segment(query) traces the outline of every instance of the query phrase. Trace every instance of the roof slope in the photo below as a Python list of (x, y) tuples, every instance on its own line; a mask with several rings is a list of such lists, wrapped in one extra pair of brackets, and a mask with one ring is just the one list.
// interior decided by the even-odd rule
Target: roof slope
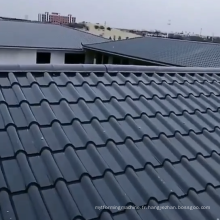
[(59, 25), (38, 23), (34, 22), (29, 22), (7, 21), (1, 20), (0, 23), (1, 36), (0, 39), (0, 47), (15, 47), (42, 48), (65, 49), (82, 49), (81, 43), (86, 44), (105, 42), (109, 40), (94, 35), (77, 30), (71, 28), (65, 27)]
[(150, 61), (154, 61), (177, 66), (198, 67), (220, 67), (220, 62), (219, 58), (220, 54), (220, 45), (212, 43), (205, 43), (189, 41), (181, 40), (177, 40), (164, 38), (148, 37), (144, 37), (142, 38), (138, 38), (118, 41), (114, 41), (110, 42), (91, 45), (85, 45), (85, 47), (89, 47), (91, 49), (104, 51), (112, 53), (124, 55)]
[[(51, 220), (89, 219), (114, 220), (190, 220), (198, 219), (203, 220), (219, 218), (220, 198), (220, 176), (219, 172), (220, 164), (220, 131), (219, 127), (220, 117), (219, 111), (220, 83), (220, 74), (199, 74), (188, 73), (178, 74), (178, 68), (171, 74), (154, 74), (146, 69), (146, 73), (126, 73), (121, 71), (117, 73), (106, 73), (104, 67), (97, 69), (96, 73), (90, 72), (88, 67), (83, 72), (73, 68), (70, 72), (65, 68), (65, 73), (53, 72), (54, 68), (48, 73), (35, 69), (36, 73), (28, 71), (9, 73), (3, 71), (0, 80), (1, 89), (0, 96), (0, 136), (1, 140), (0, 149), (1, 162), (0, 177), (0, 219), (34, 220), (38, 219)], [(119, 206), (125, 205), (138, 206), (147, 205), (148, 209), (138, 209), (120, 210)], [(182, 209), (176, 209), (180, 206), (188, 206), (196, 210)], [(152, 208), (157, 207), (169, 207), (160, 211)], [(109, 210), (107, 206), (115, 206), (119, 208)], [(104, 209), (95, 209), (96, 206), (103, 206)], [(165, 67), (162, 72), (168, 72)]]

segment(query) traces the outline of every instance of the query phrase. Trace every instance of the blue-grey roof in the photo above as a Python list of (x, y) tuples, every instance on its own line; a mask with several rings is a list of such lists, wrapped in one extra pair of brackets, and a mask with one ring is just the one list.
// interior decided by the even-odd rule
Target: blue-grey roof
[(85, 45), (85, 47), (95, 50), (100, 50), (105, 52), (110, 53), (132, 57), (150, 61), (154, 61), (166, 64), (177, 66), (200, 67), (220, 67), (220, 44), (209, 43), (205, 43), (192, 41), (169, 39), (165, 38), (147, 37), (137, 38), (125, 40), (117, 41), (112, 41), (107, 43), (103, 43), (91, 45)]
[[(16, 72), (15, 66), (0, 66), (0, 103), (0, 156), (1, 160), (0, 179), (0, 219), (35, 220), (80, 220), (183, 220), (215, 220), (219, 219), (220, 201), (220, 138), (220, 101), (220, 69), (213, 70), (209, 69), (165, 68), (152, 67), (148, 68), (104, 66), (87, 66), (83, 65), (53, 66), (42, 65), (38, 66), (20, 66)], [(133, 208), (121, 210), (123, 206), (130, 206)]]
[(58, 25), (48, 24), (33, 22), (28, 22), (10, 21), (0, 20), (0, 47), (17, 47), (40, 48), (65, 49), (82, 49), (81, 43), (87, 43), (87, 44), (104, 42), (108, 41), (107, 39), (77, 30), (70, 28)]

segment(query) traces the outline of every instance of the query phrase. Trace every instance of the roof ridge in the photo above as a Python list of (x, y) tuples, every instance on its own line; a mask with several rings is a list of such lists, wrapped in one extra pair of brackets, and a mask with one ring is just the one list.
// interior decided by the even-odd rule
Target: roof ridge
[(117, 72), (169, 72), (178, 73), (191, 72), (202, 73), (200, 72), (213, 73), (220, 73), (220, 68), (204, 67), (206, 68), (200, 67), (181, 67), (159, 66), (147, 66), (125, 65), (103, 64), (63, 64), (59, 65), (45, 64), (34, 64), (32, 65), (0, 65), (0, 72), (9, 71), (17, 71), (15, 72), (24, 71), (45, 71), (43, 72), (52, 71), (93, 71), (98, 72), (98, 71)]

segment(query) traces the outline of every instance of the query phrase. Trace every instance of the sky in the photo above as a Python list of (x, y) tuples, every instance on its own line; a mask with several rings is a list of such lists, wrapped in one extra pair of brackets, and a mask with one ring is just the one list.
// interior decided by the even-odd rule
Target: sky
[[(172, 32), (184, 32), (198, 34), (214, 36), (220, 36), (220, 27), (219, 23), (220, 19), (220, 15), (219, 11), (220, 5), (220, 0), (6, 0), (2, 0), (0, 8), (0, 16), (14, 17), (19, 18), (24, 18), (28, 15), (28, 19), (34, 20), (38, 20), (38, 13), (50, 12), (58, 12), (63, 15), (71, 14), (75, 17), (77, 22), (84, 21), (95, 23), (106, 23), (109, 27), (125, 28), (151, 30), (156, 30)], [(170, 20), (170, 26), (168, 24)]]

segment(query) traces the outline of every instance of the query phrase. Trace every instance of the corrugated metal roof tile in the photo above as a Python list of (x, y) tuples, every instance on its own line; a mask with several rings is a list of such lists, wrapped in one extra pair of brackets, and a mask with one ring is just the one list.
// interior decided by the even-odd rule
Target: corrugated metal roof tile
[[(0, 108), (0, 153), (1, 159), (0, 182), (0, 219), (90, 219), (110, 220), (147, 219), (214, 219), (218, 219), (220, 176), (219, 172), (220, 156), (219, 137), (220, 133), (219, 124), (219, 83), (217, 74), (208, 75), (185, 73), (183, 75), (175, 73), (168, 74), (166, 68), (158, 74), (147, 73), (135, 74), (122, 72), (117, 74), (113, 73), (80, 72), (76, 73), (72, 72), (61, 73), (55, 76), (51, 73), (39, 73), (4, 73), (0, 79), (2, 101)], [(210, 209), (198, 209), (191, 211), (184, 209), (177, 209), (180, 206), (210, 206)], [(124, 210), (123, 206), (129, 205), (130, 209)], [(144, 206), (149, 208), (142, 209), (136, 206)], [(116, 206), (111, 209), (107, 206)]]
[(97, 43), (84, 45), (84, 48), (87, 49), (116, 55), (121, 56), (129, 57), (143, 61), (150, 62), (154, 62), (167, 65), (179, 66), (194, 67), (220, 67), (220, 63), (218, 57), (220, 53), (220, 47), (218, 43), (203, 42), (184, 40), (156, 37), (140, 37), (126, 40), (114, 41)]
[(0, 20), (0, 26), (2, 33), (0, 41), (0, 47), (15, 47), (38, 48), (67, 49), (71, 50), (78, 49), (82, 49), (81, 43), (86, 44), (91, 43), (95, 43), (106, 42), (110, 40), (101, 37), (72, 28), (59, 25), (41, 23), (39, 22), (12, 21)]

